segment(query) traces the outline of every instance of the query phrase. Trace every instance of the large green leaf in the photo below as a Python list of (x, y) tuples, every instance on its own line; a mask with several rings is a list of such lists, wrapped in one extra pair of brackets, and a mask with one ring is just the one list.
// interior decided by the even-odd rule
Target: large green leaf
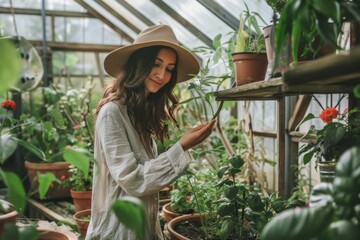
[(70, 148), (65, 148), (63, 156), (65, 161), (73, 165), (79, 169), (84, 173), (85, 178), (88, 178), (89, 172), (90, 160), (91, 156), (89, 152), (85, 149), (76, 147), (72, 147)]
[(42, 160), (46, 162), (47, 160), (45, 153), (40, 149), (35, 146), (31, 143), (20, 139), (16, 139), (17, 143), (29, 151)]
[(0, 163), (3, 164), (14, 152), (16, 150), (17, 144), (16, 140), (13, 138), (11, 134), (7, 133), (0, 135)]
[(16, 210), (20, 213), (24, 211), (26, 203), (26, 194), (22, 183), (20, 179), (15, 173), (3, 171), (0, 168), (0, 173), (5, 185), (7, 186), (8, 193), (8, 197), (9, 201), (13, 204)]
[(231, 232), (234, 228), (235, 224), (231, 219), (225, 219), (222, 223), (220, 231), (220, 236), (221, 240), (225, 240), (228, 239), (229, 236)]
[(38, 190), (40, 199), (43, 199), (45, 196), (51, 185), (53, 181), (56, 181), (56, 178), (54, 174), (50, 172), (47, 172), (43, 174), (41, 173), (37, 173), (38, 181), (39, 185)]
[(330, 204), (322, 207), (298, 208), (286, 210), (277, 215), (266, 225), (261, 234), (263, 240), (277, 240), (281, 239), (292, 240), (301, 240), (314, 238), (327, 228), (332, 220), (333, 210)]
[(119, 220), (121, 222), (128, 228), (134, 230), (139, 240), (145, 240), (146, 232), (146, 220), (145, 209), (143, 204), (140, 199), (133, 197), (125, 197), (115, 201), (112, 205), (112, 209)]
[(341, 23), (340, 22), (340, 16), (341, 12), (340, 9), (340, 5), (337, 1), (333, 0), (315, 0), (317, 1), (312, 1), (314, 9), (315, 9), (323, 15), (331, 19), (337, 24)]
[(0, 50), (1, 54), (0, 61), (0, 93), (4, 92), (8, 90), (13, 86), (14, 86), (16, 82), (20, 76), (21, 70), (21, 60), (19, 55), (14, 45), (7, 39), (0, 39)]

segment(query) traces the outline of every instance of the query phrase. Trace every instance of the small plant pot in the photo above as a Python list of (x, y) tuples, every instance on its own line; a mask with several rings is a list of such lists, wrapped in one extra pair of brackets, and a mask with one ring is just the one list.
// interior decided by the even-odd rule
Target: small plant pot
[(190, 215), (185, 215), (177, 217), (173, 219), (169, 222), (167, 227), (171, 238), (173, 240), (191, 240), (185, 236), (182, 235), (175, 230), (178, 225), (184, 222), (187, 222), (192, 223), (190, 222), (200, 223), (201, 221), (200, 214), (192, 214), (194, 215), (188, 214)]
[(232, 57), (234, 65), (236, 85), (238, 86), (259, 81), (264, 80), (265, 78), (268, 62), (266, 53), (258, 53), (241, 52), (237, 53), (232, 53)]
[[(37, 191), (38, 187), (37, 172), (41, 173), (52, 172), (56, 178), (60, 179), (64, 176), (66, 178), (70, 177), (69, 168), (70, 164), (66, 162), (44, 163), (33, 163), (25, 160), (25, 166), (27, 170), (28, 176), (31, 186), (31, 190), (36, 192), (35, 197), (39, 200), (39, 195)], [(57, 182), (53, 182), (50, 187), (44, 198), (46, 200), (58, 199), (69, 198), (70, 196), (70, 188), (62, 188)]]
[(77, 212), (91, 208), (92, 193), (91, 189), (90, 191), (78, 191), (70, 190), (71, 197), (72, 197), (75, 209), (75, 212)]
[(40, 233), (38, 240), (78, 240), (78, 237), (73, 233), (69, 231), (65, 231), (63, 230), (50, 228), (42, 227), (38, 227), (37, 229)]
[[(18, 215), (17, 211), (16, 211), (11, 207), (9, 209), (9, 211), (5, 212), (0, 211), (0, 237), (2, 233), (4, 225), (8, 223), (16, 223), (16, 220)], [(4, 203), (1, 204), (5, 204), (9, 206), (10, 206), (12, 205), (8, 202), (4, 200), (0, 200)]]
[(85, 238), (90, 220), (91, 213), (91, 209), (88, 209), (84, 210), (77, 212), (73, 215), (73, 219), (75, 220), (77, 226), (82, 237)]
[(336, 163), (338, 162), (332, 161), (326, 161), (322, 162), (318, 162), (319, 171), (320, 175), (320, 180), (321, 182), (332, 183), (334, 179), (335, 175)]
[(170, 202), (168, 203), (164, 205), (163, 204), (162, 210), (164, 217), (164, 218), (166, 222), (170, 222), (173, 219), (182, 215), (184, 214), (173, 212), (170, 210), (171, 206), (171, 202)]

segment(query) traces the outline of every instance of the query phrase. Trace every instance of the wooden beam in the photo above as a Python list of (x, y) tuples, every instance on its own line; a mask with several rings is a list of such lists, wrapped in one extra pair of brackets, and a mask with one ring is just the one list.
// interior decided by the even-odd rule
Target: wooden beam
[(166, 4), (166, 3), (161, 0), (151, 0), (151, 1), (170, 16), (178, 22), (195, 36), (209, 47), (213, 49), (214, 49), (214, 47), (212, 43), (213, 41), (208, 36), (203, 33), (195, 26), (188, 21), (173, 9)]
[[(88, 18), (95, 18), (94, 16), (86, 12), (65, 11), (51, 10), (46, 10), (46, 16), (59, 17), (69, 17)], [(14, 8), (14, 12), (15, 14), (32, 15), (41, 16), (41, 9), (21, 8)], [(0, 13), (3, 14), (11, 14), (11, 8), (4, 7), (0, 7)]]
[(286, 133), (285, 124), (285, 100), (286, 99), (282, 98), (278, 100), (278, 115), (277, 113), (278, 125), (277, 129), (278, 135), (277, 139), (278, 155), (278, 159), (277, 163), (278, 169), (278, 188), (279, 196), (285, 198), (285, 173), (286, 169), (285, 162), (285, 131)]
[(125, 18), (107, 4), (102, 1), (104, 0), (95, 0), (99, 5), (110, 13), (115, 17), (117, 18), (128, 27), (135, 32), (138, 33), (140, 32), (140, 29), (139, 29)]
[(229, 26), (233, 29), (236, 30), (239, 28), (239, 22), (241, 22), (230, 13), (225, 9), (220, 6), (219, 4), (214, 1), (204, 0), (196, 0), (211, 12), (219, 18)]
[(107, 25), (120, 35), (122, 37), (126, 39), (127, 41), (132, 42), (133, 42), (134, 39), (127, 34), (106, 18), (97, 11), (94, 9), (92, 7), (82, 0), (75, 0), (79, 5), (86, 9), (89, 13), (90, 14), (97, 18), (101, 21)]
[[(121, 45), (113, 45), (93, 44), (76, 43), (66, 42), (49, 42), (49, 40), (46, 44), (51, 50), (56, 51), (71, 51), (92, 52), (109, 52), (119, 47), (121, 47)], [(42, 41), (34, 40), (30, 40), (31, 44), (35, 47), (41, 47), (42, 45)]]
[(289, 121), (289, 131), (294, 131), (296, 127), (300, 122), (303, 118), (309, 105), (311, 101), (312, 96), (310, 95), (300, 95), (295, 107), (295, 108)]

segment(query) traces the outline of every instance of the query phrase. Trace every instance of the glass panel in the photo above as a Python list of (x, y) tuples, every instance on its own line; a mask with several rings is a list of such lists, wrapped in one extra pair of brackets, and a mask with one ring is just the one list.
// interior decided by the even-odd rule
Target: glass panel
[(97, 75), (98, 73), (96, 62), (95, 55), (94, 53), (82, 52), (57, 52), (59, 51), (53, 53), (53, 75), (63, 75), (67, 76), (68, 74), (73, 75)]
[(164, 2), (192, 24), (203, 33), (208, 35), (209, 39), (214, 39), (216, 35), (220, 34), (225, 35), (234, 31), (229, 26), (222, 21), (209, 11), (202, 5), (196, 1), (188, 0), (177, 1), (169, 0), (165, 0)]
[(136, 1), (127, 1), (127, 3), (131, 5), (149, 19), (155, 24), (163, 23), (170, 25), (173, 29), (180, 43), (190, 48), (193, 48), (199, 46), (205, 46), (205, 44), (201, 41), (189, 31), (176, 21), (170, 16), (159, 8), (149, 1), (143, 0)]
[[(267, 24), (270, 24), (271, 20), (272, 20), (273, 12), (271, 8), (267, 4), (264, 0), (247, 0), (242, 1), (234, 0), (215, 0), (215, 1), (235, 17), (238, 19), (241, 12), (246, 9), (244, 3), (244, 1), (245, 1), (250, 11), (259, 13), (262, 18), (264, 19)], [(266, 26), (261, 26), (264, 24), (260, 24), (262, 25), (259, 27), (264, 27)]]
[(114, 24), (120, 29), (130, 36), (131, 37), (133, 38), (138, 34), (133, 31), (126, 25), (118, 19), (113, 15), (103, 8), (98, 4), (92, 0), (84, 0), (86, 3), (98, 12), (104, 17)]
[[(85, 10), (73, 0), (45, 0), (45, 5), (46, 9), (51, 10), (59, 10), (76, 11), (85, 12)], [(42, 7), (42, 0), (12, 0), (13, 7), (16, 8), (24, 8), (37, 9), (41, 9)], [(9, 0), (0, 0), (0, 6), (5, 7), (10, 7), (10, 3)]]
[(105, 3), (115, 11), (118, 13), (128, 21), (130, 22), (139, 29), (143, 29), (147, 27), (148, 26), (131, 13), (129, 11), (116, 1), (114, 0), (104, 0), (103, 2)]
[[(42, 40), (42, 20), (41, 16), (25, 15), (16, 14), (15, 17), (16, 25), (19, 36), (22, 36), (29, 40)], [(13, 19), (12, 15), (8, 14), (0, 14), (0, 31), (1, 35), (6, 36), (16, 36)], [(46, 39), (50, 39), (51, 36), (50, 17), (46, 17)]]

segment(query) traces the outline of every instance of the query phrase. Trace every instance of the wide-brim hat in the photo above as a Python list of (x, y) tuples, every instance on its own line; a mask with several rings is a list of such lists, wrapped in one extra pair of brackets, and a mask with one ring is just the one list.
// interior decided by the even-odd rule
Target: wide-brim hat
[(172, 29), (168, 25), (162, 24), (152, 26), (140, 32), (134, 41), (133, 44), (116, 49), (109, 53), (105, 58), (104, 63), (104, 67), (107, 73), (112, 77), (117, 78), (124, 68), (126, 62), (130, 55), (137, 50), (145, 47), (154, 46), (165, 46), (174, 49), (177, 54), (177, 83), (182, 82), (188, 80), (192, 78), (199, 72), (200, 66), (198, 61), (192, 53), (186, 49), (180, 46)]

